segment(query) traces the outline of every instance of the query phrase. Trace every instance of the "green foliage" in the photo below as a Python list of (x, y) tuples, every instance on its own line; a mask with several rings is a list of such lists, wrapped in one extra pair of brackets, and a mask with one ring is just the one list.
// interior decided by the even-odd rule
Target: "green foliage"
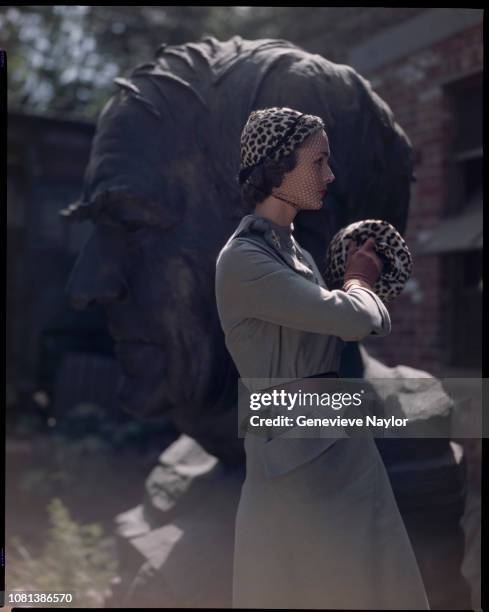
[(155, 6), (76, 6), (67, 5), (24, 6), (0, 7), (0, 47), (7, 50), (9, 82), (9, 104), (12, 110), (77, 119), (94, 121), (108, 98), (119, 90), (112, 82), (115, 76), (124, 76), (137, 65), (151, 60), (155, 52), (161, 44), (182, 44), (210, 34), (225, 39), (236, 33), (236, 28), (244, 19), (243, 7)]
[[(101, 526), (97, 523), (81, 525), (71, 518), (68, 510), (59, 498), (53, 498), (47, 507), (50, 525), (44, 546), (37, 558), (20, 539), (14, 535), (11, 539), (12, 552), (8, 550), (7, 569), (7, 580), (8, 590), (30, 591), (60, 593), (71, 593), (73, 598), (72, 606), (87, 607), (95, 607), (103, 605), (103, 601), (111, 580), (118, 573), (113, 538), (105, 537)], [(57, 604), (45, 604), (50, 607)]]

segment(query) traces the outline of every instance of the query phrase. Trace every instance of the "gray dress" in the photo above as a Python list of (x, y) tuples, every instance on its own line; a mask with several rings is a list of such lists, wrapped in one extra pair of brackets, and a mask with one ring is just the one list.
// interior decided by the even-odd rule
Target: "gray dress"
[[(379, 609), (430, 609), (420, 573), (382, 461), (372, 437), (268, 439), (247, 434), (245, 441), (247, 466), (236, 518), (233, 584), (233, 606), (242, 608)], [(341, 351), (345, 341), (362, 339), (369, 334), (383, 336), (390, 333), (390, 317), (383, 303), (373, 292), (356, 286), (347, 292), (328, 289), (311, 255), (294, 240), (293, 227), (285, 228), (255, 214), (244, 217), (219, 254), (216, 266), (216, 299), (226, 344), (242, 379), (250, 391), (257, 391), (273, 384), (271, 379), (296, 379), (328, 371), (338, 371)]]

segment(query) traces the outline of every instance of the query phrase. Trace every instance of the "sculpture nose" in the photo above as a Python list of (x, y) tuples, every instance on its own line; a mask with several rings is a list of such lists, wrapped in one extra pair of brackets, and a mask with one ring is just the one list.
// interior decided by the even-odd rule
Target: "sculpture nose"
[(73, 308), (80, 310), (85, 309), (96, 303), (105, 305), (124, 300), (128, 293), (128, 287), (120, 268), (120, 263), (117, 259), (117, 255), (109, 250), (97, 248), (97, 242), (93, 238), (89, 240), (79, 255), (72, 270), (66, 286), (66, 290)]
[(92, 305), (98, 303), (105, 305), (123, 300), (127, 294), (127, 289), (119, 283), (116, 287), (115, 283), (105, 285), (101, 287), (91, 286), (84, 286), (70, 277), (67, 288), (71, 304), (75, 309), (82, 310), (89, 308)]
[(82, 310), (87, 308), (96, 303), (107, 305), (108, 304), (124, 300), (128, 292), (127, 286), (122, 277), (113, 270), (104, 274), (100, 274), (95, 271), (88, 273), (84, 268), (83, 262), (77, 262), (68, 281), (66, 290), (69, 296), (71, 304), (75, 309)]

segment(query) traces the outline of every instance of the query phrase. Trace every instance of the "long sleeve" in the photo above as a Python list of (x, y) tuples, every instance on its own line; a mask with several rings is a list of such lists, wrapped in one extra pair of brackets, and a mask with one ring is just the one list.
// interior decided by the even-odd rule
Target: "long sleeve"
[(389, 335), (391, 328), (389, 313), (381, 301), (372, 291), (359, 287), (353, 287), (347, 292), (339, 290), (328, 290), (310, 281), (254, 245), (235, 242), (232, 246), (221, 251), (216, 264), (216, 297), (219, 314), (224, 328), (231, 328), (245, 318), (254, 318), (303, 331), (337, 336), (346, 341), (360, 340), (372, 333), (381, 336)]

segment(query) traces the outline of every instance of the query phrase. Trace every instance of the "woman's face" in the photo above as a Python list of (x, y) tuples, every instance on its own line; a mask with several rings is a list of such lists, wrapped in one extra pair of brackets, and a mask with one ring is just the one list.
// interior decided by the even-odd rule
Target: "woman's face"
[(297, 158), (297, 165), (292, 171), (285, 173), (281, 186), (272, 190), (273, 195), (277, 194), (295, 203), (297, 207), (303, 209), (316, 210), (321, 208), (327, 187), (335, 178), (329, 165), (330, 152), (328, 139), (324, 130), (320, 129), (308, 136), (296, 150)]

